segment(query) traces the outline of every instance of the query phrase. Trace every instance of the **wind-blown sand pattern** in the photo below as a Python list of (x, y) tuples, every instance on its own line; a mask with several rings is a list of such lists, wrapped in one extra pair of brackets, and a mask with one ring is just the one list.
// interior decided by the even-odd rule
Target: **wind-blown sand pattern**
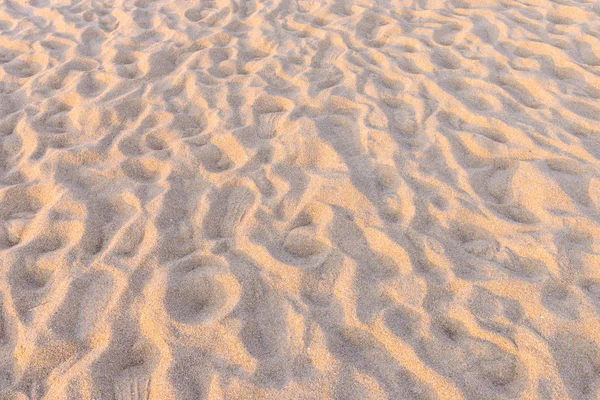
[(18, 399), (597, 399), (600, 395), (600, 4), (594, 0), (178, 0), (4, 0), (0, 5), (0, 399)]

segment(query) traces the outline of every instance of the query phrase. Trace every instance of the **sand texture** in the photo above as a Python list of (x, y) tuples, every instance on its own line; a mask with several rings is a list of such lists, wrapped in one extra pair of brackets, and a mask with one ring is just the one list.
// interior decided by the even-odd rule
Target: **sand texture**
[(1, 0), (0, 5), (0, 399), (196, 400), (203, 399), (391, 399), (495, 399), (600, 399), (600, 1), (583, 0)]

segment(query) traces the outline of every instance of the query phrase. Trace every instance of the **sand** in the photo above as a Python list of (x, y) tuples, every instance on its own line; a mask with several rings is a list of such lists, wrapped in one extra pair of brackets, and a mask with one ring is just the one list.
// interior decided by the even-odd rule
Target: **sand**
[(3, 0), (0, 5), (0, 399), (357, 399), (598, 399), (600, 391), (600, 2), (593, 0), (170, 0)]

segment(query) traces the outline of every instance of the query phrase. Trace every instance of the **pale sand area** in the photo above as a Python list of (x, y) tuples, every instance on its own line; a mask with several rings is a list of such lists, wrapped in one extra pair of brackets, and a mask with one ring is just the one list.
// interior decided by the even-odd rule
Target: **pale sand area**
[(113, 1), (3, 0), (0, 5), (0, 399), (392, 399), (598, 399), (600, 393), (600, 2), (580, 0), (420, 0), (388, 1), (117, 0)]

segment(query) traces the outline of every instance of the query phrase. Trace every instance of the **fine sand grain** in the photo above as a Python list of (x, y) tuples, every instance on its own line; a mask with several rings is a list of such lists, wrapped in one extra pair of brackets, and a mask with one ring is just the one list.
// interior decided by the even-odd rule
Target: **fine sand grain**
[(600, 393), (600, 1), (589, 0), (1, 0), (0, 5), (0, 399), (194, 400), (199, 399), (474, 399), (598, 399)]

